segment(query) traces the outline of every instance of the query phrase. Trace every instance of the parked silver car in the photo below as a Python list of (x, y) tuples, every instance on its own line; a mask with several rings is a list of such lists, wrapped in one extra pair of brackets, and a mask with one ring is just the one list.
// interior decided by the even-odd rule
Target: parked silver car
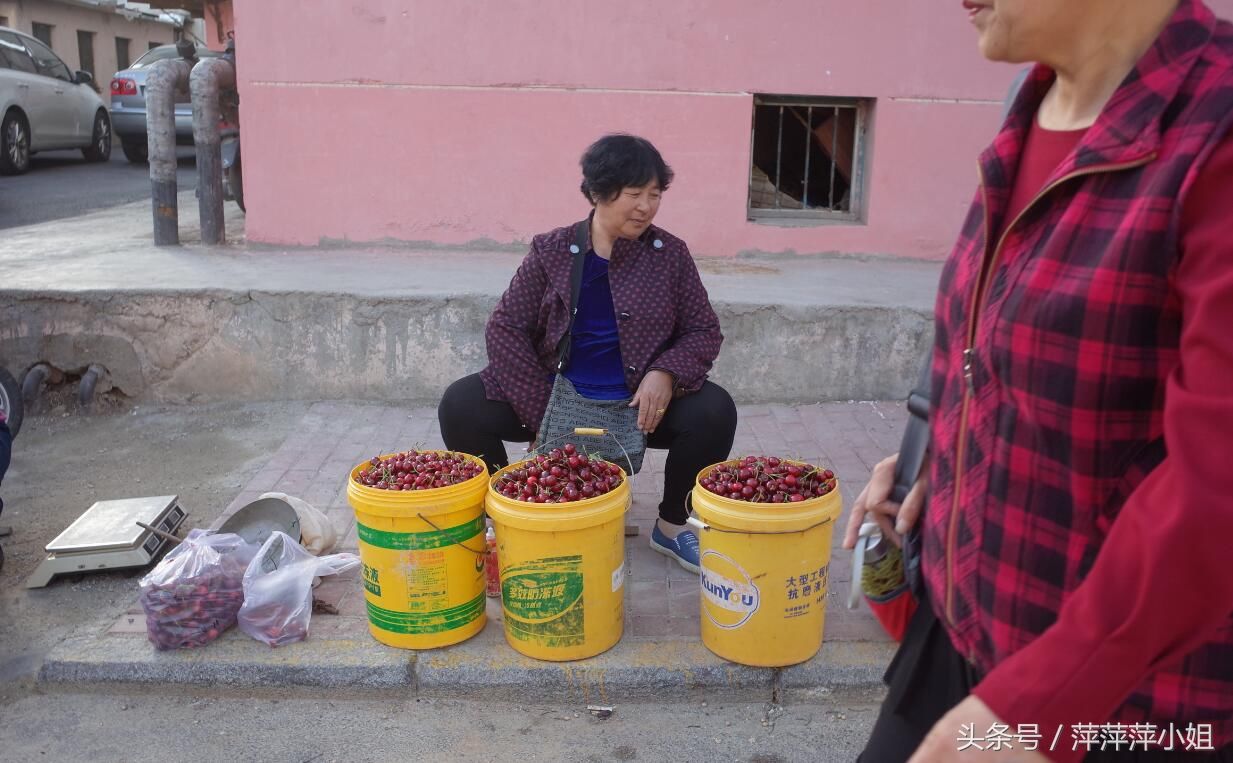
[(111, 157), (112, 128), (106, 105), (92, 88), (93, 80), (89, 72), (79, 71), (74, 73), (46, 46), (34, 38), (12, 29), (0, 27), (0, 175), (23, 174), (29, 167), (31, 154), (41, 151), (63, 149), (81, 149), (87, 161), (105, 162)]
[[(143, 55), (127, 69), (116, 73), (110, 84), (111, 102), (111, 114), (116, 134), (120, 137), (123, 152), (130, 162), (138, 163), (148, 161), (145, 84), (150, 66), (158, 61), (181, 57), (176, 45), (164, 45), (152, 49)], [(192, 107), (187, 93), (180, 94), (185, 100), (176, 104), (175, 113), (177, 144), (184, 145), (193, 145), (192, 122)], [(195, 52), (198, 58), (217, 57), (222, 54), (198, 45)]]

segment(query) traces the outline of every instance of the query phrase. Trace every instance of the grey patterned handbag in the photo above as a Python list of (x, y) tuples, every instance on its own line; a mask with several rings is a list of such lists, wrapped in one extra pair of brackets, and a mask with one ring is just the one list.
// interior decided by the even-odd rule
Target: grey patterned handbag
[[(589, 219), (575, 225), (575, 243), (571, 247), (572, 258), (571, 281), (571, 314), (569, 327), (558, 346), (557, 372), (543, 420), (538, 433), (538, 450), (543, 451), (571, 442), (592, 455), (598, 455), (622, 467), (629, 474), (636, 474), (641, 468), (646, 446), (646, 437), (637, 427), (638, 409), (629, 407), (632, 396), (621, 400), (595, 400), (581, 396), (563, 373), (568, 366), (574, 320), (576, 316), (588, 241)], [(574, 431), (579, 428), (605, 429), (608, 435), (585, 443)]]

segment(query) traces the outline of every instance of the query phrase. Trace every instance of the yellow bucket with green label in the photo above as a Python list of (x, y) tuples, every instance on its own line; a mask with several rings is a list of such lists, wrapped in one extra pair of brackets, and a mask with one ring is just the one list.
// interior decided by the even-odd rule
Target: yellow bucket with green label
[[(368, 466), (367, 461), (352, 470), (348, 484), (348, 500), (356, 515), (358, 542), (370, 633), (381, 643), (407, 649), (430, 649), (459, 643), (479, 633), (486, 625), (484, 557), (485, 547), (484, 498), (488, 483), (487, 470), (465, 482), (444, 488), (404, 491), (380, 490), (362, 485), (356, 479), (360, 470)], [(466, 456), (482, 465), (480, 459)]]
[[(704, 644), (715, 654), (734, 663), (762, 667), (781, 667), (801, 663), (813, 657), (822, 646), (830, 553), (834, 526), (843, 508), (838, 486), (828, 494), (796, 503), (770, 504), (734, 500), (708, 491), (697, 482), (690, 495), (694, 514), (688, 521), (696, 529), (700, 544), (701, 632)], [(700, 471), (698, 481), (712, 467)]]
[[(495, 525), (506, 639), (512, 648), (529, 657), (549, 661), (569, 661), (595, 656), (613, 647), (622, 636), (624, 620), (624, 517), (631, 501), (628, 477), (623, 474), (621, 484), (606, 494), (569, 503), (538, 504), (512, 500), (490, 487), (486, 499), (487, 512)], [(498, 472), (489, 483), (494, 485), (502, 475), (522, 465), (516, 463)]]

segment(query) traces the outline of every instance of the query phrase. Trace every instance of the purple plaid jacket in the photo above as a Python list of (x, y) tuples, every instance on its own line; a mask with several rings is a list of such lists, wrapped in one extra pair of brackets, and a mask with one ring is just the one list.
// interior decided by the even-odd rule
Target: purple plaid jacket
[[(618, 239), (613, 245), (608, 274), (617, 321), (622, 362), (625, 367), (627, 386), (633, 393), (649, 370), (662, 370), (674, 375), (677, 395), (699, 390), (717, 356), (723, 339), (719, 323), (685, 242), (652, 225), (639, 240)], [(536, 236), (529, 251), (489, 319), (485, 333), (489, 365), (480, 373), (488, 399), (509, 402), (530, 434), (537, 431), (545, 412), (557, 359), (557, 345), (569, 327), (572, 225)]]
[[(943, 274), (937, 307), (932, 402), (932, 492), (922, 525), (922, 568), (932, 602), (957, 649), (987, 675), (976, 691), (1008, 724), (1035, 722), (1051, 739), (1056, 724), (1116, 721), (1214, 725), (1216, 744), (1233, 744), (1233, 571), (1219, 547), (1233, 523), (1230, 441), (1229, 343), (1212, 351), (1223, 358), (1225, 379), (1185, 378), (1184, 351), (1205, 354), (1221, 327), (1188, 324), (1206, 308), (1187, 299), (1177, 285), (1186, 266), (1180, 228), (1183, 206), (1200, 170), (1233, 129), (1233, 29), (1197, 0), (1182, 0), (1170, 23), (1035, 200), (1013, 221), (1004, 218), (1023, 141), (1054, 74), (1039, 66), (1028, 79), (1000, 134), (980, 159), (982, 186)], [(1213, 253), (1226, 274), (1233, 274), (1233, 243)], [(1167, 604), (1186, 619), (1154, 618), (1150, 609)], [(1068, 728), (1058, 760), (1075, 759)], [(1202, 445), (1214, 432), (1225, 444)]]

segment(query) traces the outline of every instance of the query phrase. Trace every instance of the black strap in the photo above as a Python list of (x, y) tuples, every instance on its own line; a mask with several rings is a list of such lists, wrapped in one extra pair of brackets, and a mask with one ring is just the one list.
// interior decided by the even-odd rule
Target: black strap
[(572, 332), (577, 312), (584, 270), (586, 253), (589, 248), (590, 217), (575, 224), (575, 239), (572, 248), (570, 322), (566, 332), (558, 343), (557, 353), (558, 357), (557, 372), (563, 372), (568, 365), (571, 347)]
[[(895, 470), (890, 500), (901, 504), (919, 478), (928, 447), (930, 436), (929, 420), (932, 367), (932, 347), (925, 357), (915, 386), (909, 394), (907, 406), (910, 415), (903, 437)], [(911, 588), (919, 598), (923, 595), (923, 582), (920, 576), (920, 517), (904, 539), (903, 550), (906, 577)], [(1011, 86), (1003, 104), (1003, 119), (1008, 113), (1032, 69), (1026, 68), (1017, 75)]]
[(1013, 106), (1014, 102), (1028, 77), (1032, 71), (1032, 67), (1028, 67), (1019, 71), (1012, 83), (1004, 100), (1002, 107), (1002, 118), (1005, 120)]
[(908, 411), (910, 415), (902, 440), (894, 476), (894, 485), (889, 499), (901, 504), (919, 477), (929, 442), (929, 417), (932, 364), (932, 352), (927, 354), (919, 375), (917, 384), (910, 393), (907, 402)]
[[(929, 444), (930, 435), (929, 418), (932, 365), (932, 351), (926, 353), (916, 387), (910, 392), (907, 403), (909, 418), (902, 440), (894, 475), (894, 482), (890, 499), (901, 504), (919, 477)], [(923, 582), (920, 572), (920, 527), (922, 518), (918, 517), (917, 522), (903, 539), (903, 555), (905, 576), (910, 588), (919, 599), (924, 593)]]

